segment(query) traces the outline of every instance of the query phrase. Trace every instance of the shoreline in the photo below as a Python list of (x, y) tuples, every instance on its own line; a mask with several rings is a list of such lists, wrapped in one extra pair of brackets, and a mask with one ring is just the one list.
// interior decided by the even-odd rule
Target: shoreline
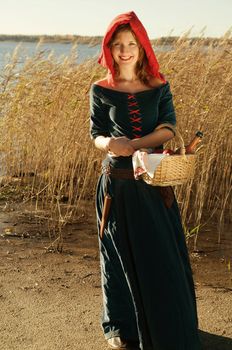
[[(0, 34), (0, 42), (10, 41), (13, 42), (38, 42), (42, 41), (44, 43), (54, 43), (67, 44), (74, 43), (72, 44), (80, 43), (78, 44), (97, 45), (102, 43), (103, 36), (91, 36), (69, 35), (26, 35), (20, 34), (16, 35)], [(166, 36), (168, 37), (163, 37), (152, 39), (150, 40), (152, 45), (172, 45), (178, 40), (188, 41), (192, 45), (199, 41), (206, 46), (211, 45), (217, 46), (223, 40), (227, 41), (228, 44), (232, 45), (232, 38), (224, 38), (223, 36), (219, 38), (209, 37), (204, 38), (200, 37), (190, 37)]]

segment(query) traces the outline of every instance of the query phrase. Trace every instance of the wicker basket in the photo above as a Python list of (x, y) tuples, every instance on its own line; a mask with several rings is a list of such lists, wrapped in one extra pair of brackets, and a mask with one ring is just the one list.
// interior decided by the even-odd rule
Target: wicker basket
[(194, 177), (195, 166), (196, 158), (196, 154), (185, 154), (185, 149), (183, 140), (179, 132), (177, 130), (176, 137), (179, 141), (181, 145), (180, 150), (180, 154), (169, 155), (163, 159), (159, 165), (156, 170), (153, 179), (146, 173), (142, 174), (141, 178), (147, 183), (154, 186), (170, 186), (183, 184)]

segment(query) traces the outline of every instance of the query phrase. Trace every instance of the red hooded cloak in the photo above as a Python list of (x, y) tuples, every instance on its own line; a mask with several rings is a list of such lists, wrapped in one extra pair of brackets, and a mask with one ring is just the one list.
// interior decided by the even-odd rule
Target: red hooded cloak
[(125, 24), (129, 23), (133, 32), (136, 36), (142, 47), (144, 48), (148, 61), (147, 71), (149, 75), (159, 79), (165, 83), (166, 81), (162, 73), (159, 72), (159, 65), (153, 49), (150, 42), (148, 35), (144, 27), (136, 15), (133, 11), (118, 15), (110, 24), (104, 37), (102, 43), (102, 50), (98, 60), (98, 63), (107, 68), (110, 75), (114, 80), (115, 73), (113, 60), (110, 49), (108, 46), (108, 44), (111, 39), (114, 32), (119, 25)]

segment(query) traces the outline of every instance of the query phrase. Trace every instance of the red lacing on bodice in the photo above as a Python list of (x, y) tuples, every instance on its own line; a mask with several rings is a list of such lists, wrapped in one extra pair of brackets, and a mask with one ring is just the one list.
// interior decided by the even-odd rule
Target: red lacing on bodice
[(129, 94), (127, 95), (128, 101), (128, 108), (129, 118), (131, 123), (132, 129), (132, 133), (134, 138), (140, 138), (142, 135), (142, 120), (140, 110), (135, 95), (131, 94)]

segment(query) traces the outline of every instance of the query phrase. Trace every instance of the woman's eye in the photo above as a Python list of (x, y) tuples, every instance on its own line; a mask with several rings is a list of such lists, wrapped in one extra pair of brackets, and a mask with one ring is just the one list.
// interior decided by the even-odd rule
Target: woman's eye
[(135, 44), (137, 43), (132, 42), (128, 45), (133, 46), (137, 45)]

